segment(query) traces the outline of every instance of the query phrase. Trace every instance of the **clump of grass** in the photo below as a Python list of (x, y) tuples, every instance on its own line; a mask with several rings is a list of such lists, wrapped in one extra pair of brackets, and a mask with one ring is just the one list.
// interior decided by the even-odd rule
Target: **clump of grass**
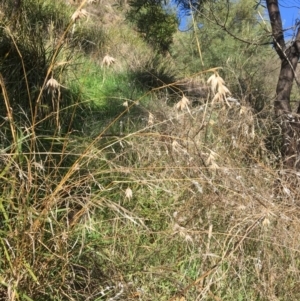
[(74, 25), (72, 31), (72, 38), (71, 42), (73, 46), (78, 47), (79, 49), (87, 54), (91, 54), (96, 53), (100, 56), (103, 51), (99, 51), (107, 44), (108, 40), (107, 35), (105, 31), (100, 25), (98, 26), (92, 25), (92, 21), (87, 21), (87, 23), (79, 24)]

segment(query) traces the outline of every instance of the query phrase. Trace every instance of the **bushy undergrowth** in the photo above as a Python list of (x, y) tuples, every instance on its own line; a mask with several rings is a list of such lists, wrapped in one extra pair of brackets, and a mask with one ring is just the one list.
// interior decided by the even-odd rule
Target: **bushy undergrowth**
[[(68, 47), (58, 47), (51, 50), (56, 59), (45, 64), (39, 78), (42, 89), (36, 91), (24, 81), (19, 100), (25, 95), (32, 100), (32, 109), (23, 108), (23, 104), (15, 102), (16, 83), (12, 83), (4, 63), (1, 67), (1, 100), (3, 104), (0, 136), (0, 300), (98, 300), (298, 300), (300, 296), (299, 285), (299, 196), (297, 175), (282, 170), (277, 145), (281, 141), (276, 136), (269, 108), (265, 107), (258, 115), (244, 102), (227, 104), (221, 93), (209, 96), (205, 102), (192, 107), (185, 96), (173, 107), (160, 97), (159, 90), (144, 92), (121, 67), (104, 66), (85, 57), (70, 54)], [(16, 46), (10, 51), (18, 54), (22, 76), (38, 71), (35, 67), (21, 69), (26, 57), (19, 54)], [(40, 118), (32, 118), (40, 104), (38, 99), (45, 99), (43, 114)], [(12, 31), (6, 38), (16, 38), (16, 32)], [(213, 78), (224, 84), (216, 72)], [(17, 47), (23, 53), (25, 48)]]

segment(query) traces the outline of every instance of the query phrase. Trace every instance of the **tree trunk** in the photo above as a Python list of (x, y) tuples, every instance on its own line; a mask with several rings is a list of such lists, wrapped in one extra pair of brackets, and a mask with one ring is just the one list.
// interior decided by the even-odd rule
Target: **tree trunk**
[(300, 103), (296, 113), (293, 113), (290, 102), (290, 96), (294, 79), (296, 79), (296, 69), (300, 54), (300, 31), (299, 24), (297, 24), (298, 29), (297, 30), (296, 38), (287, 48), (284, 38), (282, 22), (279, 9), (278, 0), (266, 0), (269, 15), (271, 24), (274, 43), (274, 47), (281, 61), (281, 68), (276, 90), (276, 98), (274, 104), (275, 113), (279, 120), (282, 131), (283, 139), (282, 148), (281, 148), (284, 167), (288, 169), (293, 169), (300, 170), (300, 156), (299, 158), (300, 150), (300, 119), (298, 114), (300, 114)]

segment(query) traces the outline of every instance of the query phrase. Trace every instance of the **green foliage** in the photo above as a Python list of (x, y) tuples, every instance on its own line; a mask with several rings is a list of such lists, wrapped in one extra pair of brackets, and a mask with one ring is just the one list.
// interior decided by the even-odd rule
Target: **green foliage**
[[(246, 1), (238, 1), (227, 5), (227, 1), (219, 1), (214, 4), (205, 4), (206, 13), (203, 17), (197, 15), (195, 30), (189, 32), (181, 35), (181, 44), (177, 46), (174, 50), (180, 53), (176, 54), (176, 58), (184, 55), (185, 50), (187, 55), (192, 55), (194, 63), (189, 66), (193, 73), (201, 68), (201, 64), (197, 42), (199, 42), (205, 67), (206, 66), (212, 67), (215, 66), (224, 66), (228, 58), (238, 55), (242, 49), (247, 52), (249, 47), (249, 53), (260, 44), (267, 40), (258, 21), (258, 16), (256, 11), (251, 6), (253, 2), (252, 0)], [(183, 44), (183, 39), (187, 39), (186, 48)], [(243, 58), (246, 61), (248, 53), (244, 53)], [(216, 19), (216, 22), (208, 21)], [(230, 33), (228, 35), (224, 29)], [(179, 52), (182, 47), (185, 48)], [(194, 60), (198, 58), (196, 62)]]
[(175, 15), (167, 11), (161, 6), (160, 1), (142, 0), (130, 1), (131, 8), (128, 14), (128, 19), (136, 25), (139, 32), (143, 35), (145, 40), (155, 49), (163, 53), (167, 52), (172, 44), (173, 38), (173, 34), (177, 31), (178, 21)]
[(70, 11), (68, 6), (60, 1), (49, 1), (51, 0), (41, 1), (30, 0), (28, 1), (21, 1), (22, 5), (21, 9), (22, 11), (19, 22), (20, 26), (26, 27), (35, 31), (35, 33), (43, 32), (44, 34), (49, 33), (49, 30), (51, 30), (51, 25), (56, 30), (55, 33), (58, 34), (62, 32), (68, 25), (70, 21)]
[[(62, 8), (61, 4), (51, 1), (22, 1), (19, 11), (14, 11), (11, 19), (9, 16), (9, 8), (8, 4), (3, 4), (2, 9), (6, 12), (1, 20), (0, 57), (0, 72), (3, 76), (11, 107), (15, 113), (22, 111), (29, 115), (26, 119), (30, 120), (39, 114), (42, 119), (45, 115), (42, 111), (47, 107), (49, 108), (53, 105), (51, 97), (46, 93), (40, 93), (41, 89), (45, 88), (45, 78), (48, 71), (52, 67), (52, 77), (59, 79), (66, 69), (66, 63), (54, 68), (53, 64), (57, 61), (58, 56), (68, 45), (55, 45), (59, 34), (61, 34), (70, 21), (67, 10)], [(35, 104), (39, 95), (39, 109), (35, 111)], [(65, 60), (70, 59), (70, 53), (65, 52)]]
[[(175, 3), (182, 12), (187, 15), (190, 15), (192, 12), (197, 13), (201, 12), (205, 3), (210, 1), (212, 0), (174, 0), (171, 2)], [(214, 1), (213, 1), (214, 3), (216, 2)]]
[[(221, 1), (214, 3), (207, 2), (204, 6), (205, 10), (202, 15), (195, 15), (196, 26), (191, 25), (192, 31), (177, 34), (171, 52), (176, 60), (183, 62), (178, 67), (184, 75), (196, 73), (204, 68), (217, 67), (223, 67), (222, 73), (230, 84), (231, 91), (235, 95), (248, 101), (256, 110), (260, 111), (267, 101), (266, 96), (270, 91), (268, 90), (269, 84), (265, 84), (265, 80), (271, 71), (267, 66), (268, 57), (270, 57), (271, 48), (264, 44), (269, 41), (269, 36), (266, 35), (259, 21), (260, 17), (254, 7), (255, 1), (250, 0), (246, 1), (235, 1), (233, 2)], [(189, 63), (192, 60), (193, 64)], [(261, 68), (262, 65), (266, 67)]]

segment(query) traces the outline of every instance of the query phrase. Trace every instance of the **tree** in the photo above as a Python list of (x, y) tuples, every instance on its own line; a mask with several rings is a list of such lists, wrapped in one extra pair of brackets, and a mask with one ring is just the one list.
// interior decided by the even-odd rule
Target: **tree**
[[(276, 97), (274, 103), (275, 114), (280, 125), (282, 136), (282, 141), (281, 150), (284, 168), (289, 169), (293, 169), (300, 170), (300, 103), (294, 113), (291, 103), (291, 93), (293, 84), (295, 80), (299, 86), (296, 76), (296, 70), (300, 55), (300, 24), (299, 20), (295, 25), (297, 29), (294, 39), (287, 44), (284, 37), (284, 31), (280, 11), (280, 1), (276, 0), (266, 0), (265, 2), (269, 17), (272, 31), (273, 44), (281, 62), (281, 65), (279, 77), (276, 89)], [(216, 18), (215, 18), (214, 22), (223, 28), (225, 32), (237, 39), (243, 40), (243, 36), (230, 29), (230, 24), (227, 20), (223, 23)], [(212, 0), (207, 2), (210, 3), (212, 9), (223, 0), (215, 1)], [(260, 0), (255, 7), (256, 9), (260, 6), (263, 6), (262, 0)], [(230, 4), (236, 1), (232, 1), (226, 0), (227, 6), (230, 7)], [(177, 0), (177, 2), (185, 2), (182, 0)], [(243, 1), (239, 2), (244, 5)]]
[[(282, 135), (282, 145), (281, 149), (284, 168), (300, 170), (300, 104), (294, 113), (291, 104), (290, 96), (294, 80), (298, 83), (296, 76), (296, 69), (300, 56), (300, 21), (295, 24), (297, 29), (295, 38), (287, 44), (284, 37), (284, 30), (280, 13), (279, 0), (260, 0), (258, 1), (253, 1), (252, 8), (255, 9), (262, 7), (267, 9), (269, 15), (272, 32), (273, 44), (281, 62), (280, 73), (276, 90), (276, 98), (274, 103), (275, 113), (281, 129)], [(206, 18), (211, 22), (223, 29), (224, 35), (220, 38), (224, 40), (226, 35), (243, 42), (248, 43), (244, 38), (243, 33), (236, 30), (237, 26), (232, 26), (233, 22), (240, 23), (238, 14), (234, 20), (226, 17), (223, 21), (217, 18), (215, 12), (221, 12), (220, 5), (227, 9), (229, 17), (231, 8), (237, 5), (245, 6), (247, 2), (241, 1), (219, 0), (172, 0), (171, 2), (176, 4), (179, 9), (183, 11), (188, 15), (192, 12)], [(162, 7), (163, 0), (134, 0), (131, 2), (140, 3), (149, 3)], [(263, 43), (256, 43), (256, 45), (269, 45), (268, 41)], [(238, 11), (247, 14), (247, 10), (241, 9)], [(204, 6), (207, 2), (209, 9)], [(212, 44), (217, 41), (212, 40)], [(208, 14), (213, 17), (208, 17)], [(265, 37), (268, 38), (268, 33)]]
[[(253, 9), (253, 0), (234, 1), (228, 6), (225, 0), (212, 4), (207, 2), (203, 6), (203, 12), (194, 18), (197, 25), (190, 24), (188, 27), (195, 29), (183, 33), (178, 32), (174, 41), (174, 45), (171, 49), (171, 53), (179, 62), (183, 61), (185, 66), (179, 66), (185, 70), (186, 74), (196, 73), (204, 68), (217, 67), (224, 67), (223, 72), (227, 82), (231, 80), (231, 91), (242, 98), (247, 99), (256, 110), (262, 109), (264, 100), (262, 96), (265, 90), (263, 86), (263, 74), (266, 71), (260, 67), (266, 62), (267, 53), (269, 58), (272, 49), (269, 47), (261, 47), (260, 45), (266, 42), (270, 43), (270, 37), (266, 37), (265, 31), (259, 23), (257, 10)], [(250, 100), (251, 90), (254, 84), (257, 89), (254, 96), (253, 94)], [(244, 41), (237, 39), (241, 37)], [(226, 31), (223, 28), (225, 23)], [(227, 30), (231, 34), (226, 34)], [(259, 12), (263, 13), (262, 8)], [(192, 60), (193, 64), (189, 64)]]
[(296, 25), (297, 31), (295, 38), (288, 46), (285, 41), (284, 33), (278, 0), (266, 0), (267, 8), (269, 15), (274, 43), (274, 47), (281, 61), (281, 67), (276, 92), (276, 97), (274, 105), (276, 115), (280, 121), (283, 136), (282, 149), (283, 163), (286, 168), (300, 170), (300, 164), (299, 156), (300, 152), (300, 120), (299, 116), (300, 112), (300, 103), (295, 114), (293, 113), (290, 101), (290, 97), (293, 83), (296, 78), (296, 70), (300, 55), (300, 22), (298, 21)]
[(155, 49), (164, 54), (168, 52), (173, 40), (173, 35), (176, 31), (178, 26), (178, 21), (175, 14), (170, 12), (163, 8), (163, 3), (159, 0), (133, 0), (130, 4), (131, 8), (127, 15), (129, 20), (136, 24), (138, 30), (142, 35), (147, 42)]

